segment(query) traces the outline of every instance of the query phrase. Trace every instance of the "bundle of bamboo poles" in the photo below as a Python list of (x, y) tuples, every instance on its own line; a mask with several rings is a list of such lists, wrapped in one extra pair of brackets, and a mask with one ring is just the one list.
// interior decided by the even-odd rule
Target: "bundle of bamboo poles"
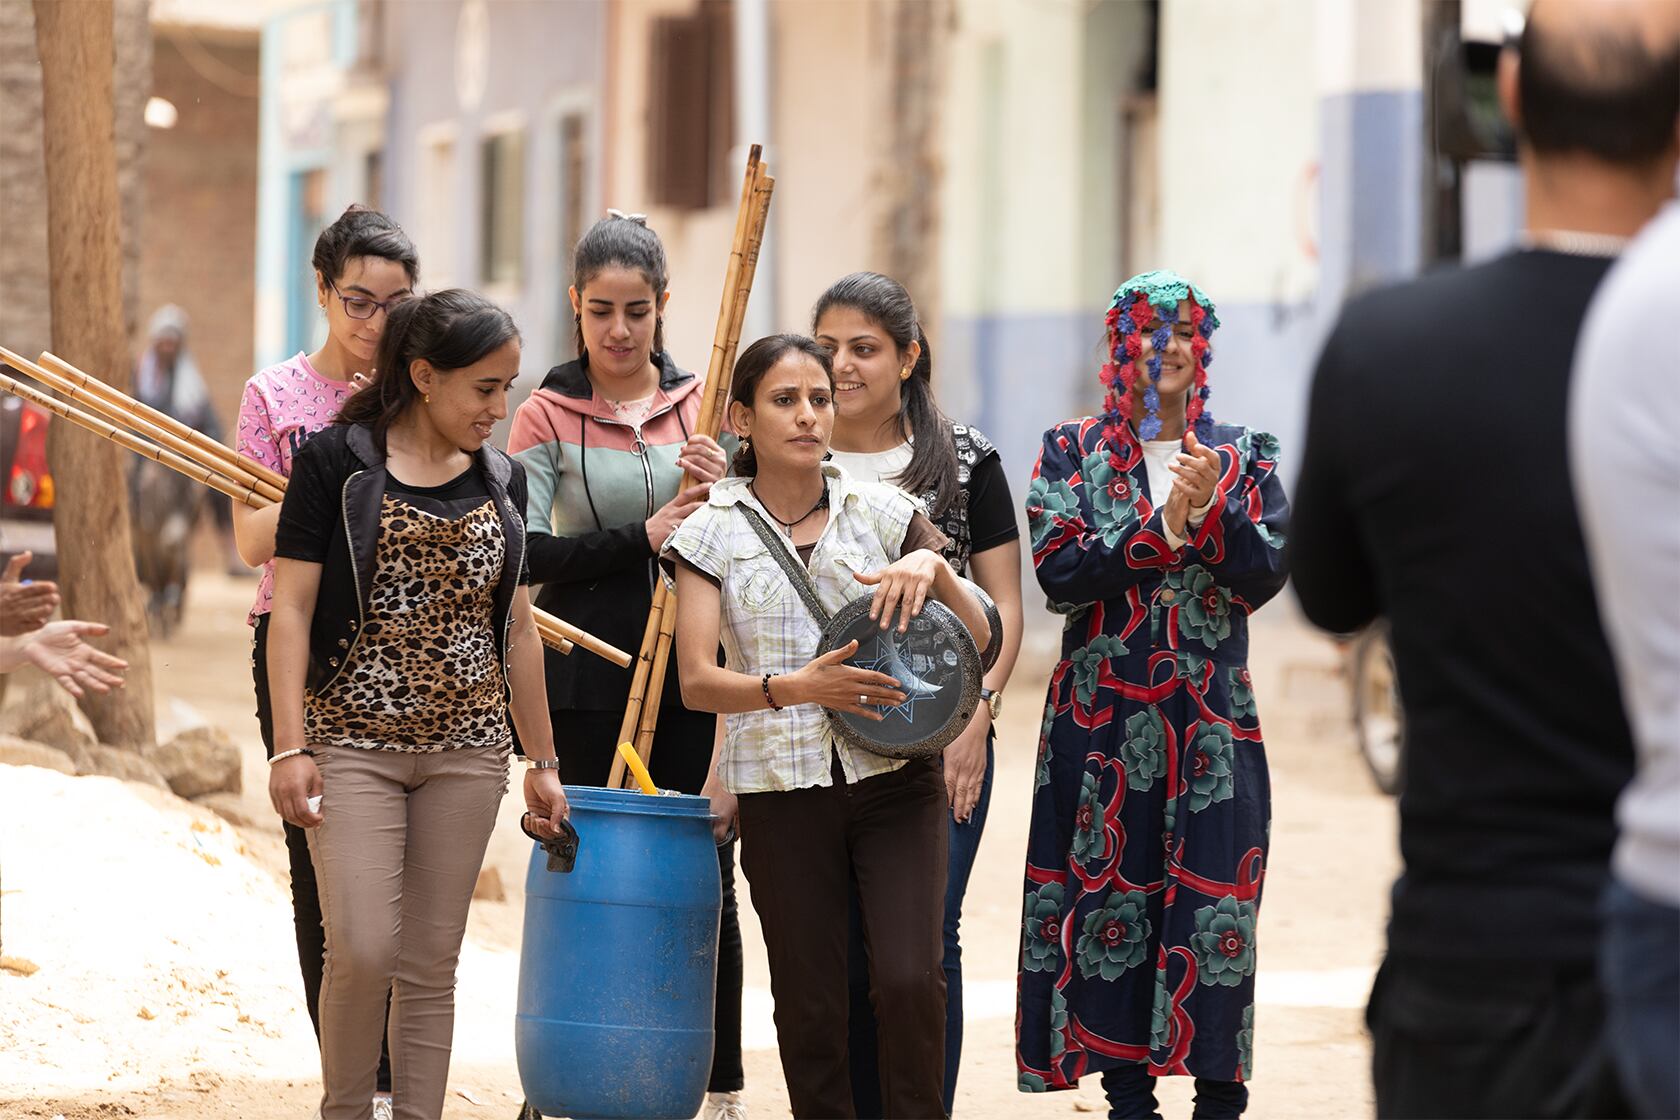
[[(762, 146), (754, 144), (749, 153), (701, 407), (694, 431), (716, 439), (724, 421), (736, 351), (765, 229), (774, 181), (761, 158)], [(631, 691), (617, 741), (632, 743), (644, 766), (650, 757), (673, 640), (676, 615), (675, 595), (663, 581), (656, 587), (632, 681)], [(618, 789), (632, 785), (623, 756), (615, 756), (607, 785)], [(695, 480), (685, 472), (679, 490), (693, 485)]]
[[(43, 353), (37, 364), (1, 346), (0, 361), (83, 406), (84, 410), (0, 373), (0, 388), (141, 455), (167, 466), (253, 508), (262, 508), (283, 500), (287, 478), (161, 412), (124, 394), (51, 353)], [(628, 669), (632, 661), (629, 654), (543, 611), (533, 611), (543, 642), (567, 654), (577, 645)]]

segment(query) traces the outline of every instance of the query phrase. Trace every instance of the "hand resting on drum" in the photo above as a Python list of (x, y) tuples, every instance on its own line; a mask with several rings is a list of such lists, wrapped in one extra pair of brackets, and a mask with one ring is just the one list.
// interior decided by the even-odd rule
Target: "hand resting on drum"
[(884, 718), (885, 710), (903, 703), (907, 694), (900, 690), (900, 682), (887, 674), (843, 664), (858, 651), (858, 642), (854, 640), (812, 660), (796, 672), (772, 677), (771, 684), (776, 702), (782, 706), (812, 703), (834, 710), (859, 714), (878, 721)]
[(979, 648), (984, 649), (990, 639), (990, 628), (980, 602), (963, 585), (950, 565), (938, 552), (918, 548), (880, 570), (853, 576), (860, 583), (876, 587), (869, 617), (878, 620), (882, 630), (890, 629), (895, 609), (899, 615), (898, 632), (906, 633), (911, 619), (919, 615), (929, 594), (951, 609), (965, 625)]

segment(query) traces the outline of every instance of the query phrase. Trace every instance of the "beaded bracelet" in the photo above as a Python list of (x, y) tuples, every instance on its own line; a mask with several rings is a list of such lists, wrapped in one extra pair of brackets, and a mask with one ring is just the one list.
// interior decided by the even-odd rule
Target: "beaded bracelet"
[(768, 705), (772, 710), (781, 711), (783, 706), (777, 704), (772, 696), (769, 683), (772, 676), (777, 674), (765, 673), (762, 678), (761, 685), (764, 696)]
[(316, 751), (308, 747), (304, 747), (278, 753), (268, 760), (270, 766), (282, 760), (297, 756), (315, 757)]

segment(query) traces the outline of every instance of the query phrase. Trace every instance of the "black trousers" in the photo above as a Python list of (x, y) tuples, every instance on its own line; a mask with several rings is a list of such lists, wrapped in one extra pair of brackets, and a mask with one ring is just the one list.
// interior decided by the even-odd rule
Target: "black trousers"
[[(741, 1039), (742, 1026), (743, 952), (734, 879), (734, 843), (718, 847), (722, 896), (714, 1018), (715, 1050), (708, 1092), (739, 1092), (745, 1084)], [(699, 795), (708, 775), (717, 717), (713, 714), (690, 711), (670, 697), (662, 704), (648, 767), (658, 787)], [(562, 782), (567, 785), (607, 786), (623, 713), (557, 710), (551, 713)]]
[(1390, 955), (1379, 969), (1366, 1015), (1373, 1041), (1373, 1072), (1378, 1120), (1622, 1117), (1631, 1115), (1618, 1090), (1605, 1038), (1605, 1008), (1593, 962), (1517, 962), (1480, 959), (1403, 959)]
[(837, 772), (834, 786), (740, 795), (742, 867), (750, 882), (768, 953), (779, 1049), (793, 1115), (801, 1120), (855, 1117), (848, 1056), (848, 898), (854, 880), (861, 912), (878, 1036), (879, 1075), (884, 1115), (902, 1120), (944, 1117), (945, 984), (942, 933), (949, 833), (944, 785), (938, 762), (925, 760), (849, 785)]
[[(288, 855), (295, 933), (307, 1010), (319, 1040), (319, 1000), (323, 972), (325, 937), (316, 877), (304, 829), (282, 821)], [(269, 615), (260, 615), (254, 629), (252, 664), (259, 727), (267, 758), (275, 753), (273, 713), (268, 681), (267, 642)], [(382, 1046), (376, 1083), (378, 1093), (392, 1092), (388, 1035)]]

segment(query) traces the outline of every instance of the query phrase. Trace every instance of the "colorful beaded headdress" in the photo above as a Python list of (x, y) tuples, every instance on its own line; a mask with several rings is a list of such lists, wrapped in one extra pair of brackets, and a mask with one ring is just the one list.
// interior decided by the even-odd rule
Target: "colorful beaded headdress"
[(1170, 343), (1180, 301), (1189, 300), (1193, 335), (1194, 386), (1186, 410), (1186, 424), (1205, 437), (1212, 418), (1204, 412), (1208, 397), (1207, 368), (1212, 356), (1208, 342), (1219, 323), (1213, 302), (1195, 285), (1172, 271), (1159, 270), (1140, 274), (1126, 281), (1115, 293), (1106, 317), (1110, 358), (1100, 373), (1107, 390), (1104, 402), (1105, 436), (1113, 446), (1132, 440), (1132, 391), (1137, 374), (1136, 358), (1142, 354), (1144, 332), (1151, 321), (1158, 318), (1161, 324), (1150, 336), (1153, 352), (1146, 362), (1148, 382), (1143, 398), (1145, 415), (1137, 422), (1137, 435), (1146, 440), (1156, 439), (1161, 431), (1159, 384), (1163, 352)]

